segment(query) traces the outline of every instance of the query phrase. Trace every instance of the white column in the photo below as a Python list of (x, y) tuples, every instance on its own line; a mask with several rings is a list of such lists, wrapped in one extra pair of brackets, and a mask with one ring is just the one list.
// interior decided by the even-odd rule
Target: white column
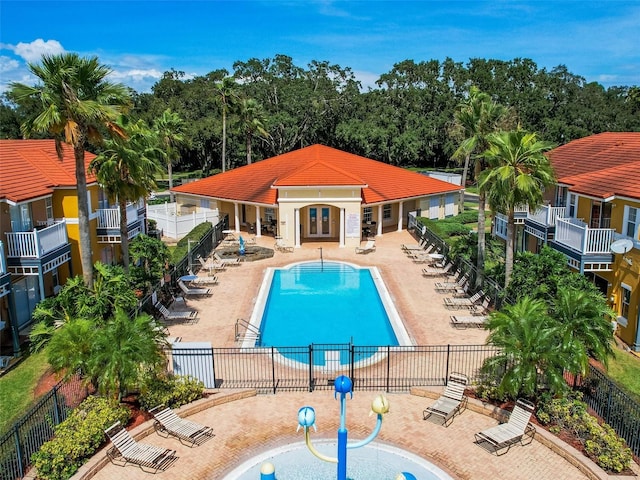
[(236, 232), (240, 232), (240, 228), (239, 209), (239, 204), (236, 202), (234, 202), (234, 214), (235, 226), (235, 230)]
[(300, 240), (300, 209), (295, 209), (294, 212), (294, 232), (295, 244), (295, 248), (300, 248), (301, 245)]
[(256, 237), (261, 237), (261, 223), (260, 206), (256, 206)]
[(341, 248), (345, 247), (345, 209), (341, 207), (340, 211), (339, 226), (339, 247)]
[(382, 235), (383, 225), (383, 205), (378, 205), (378, 212), (377, 227), (377, 231), (376, 236), (380, 236)]
[(397, 230), (400, 231), (402, 231), (403, 221), (403, 203), (401, 200), (398, 205), (399, 205), (398, 214), (398, 226)]

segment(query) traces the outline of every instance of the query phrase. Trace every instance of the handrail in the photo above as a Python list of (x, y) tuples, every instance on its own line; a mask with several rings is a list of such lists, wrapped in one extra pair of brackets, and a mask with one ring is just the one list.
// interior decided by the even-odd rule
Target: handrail
[(242, 318), (237, 318), (235, 325), (235, 340), (238, 341), (242, 336), (242, 332), (244, 332), (244, 337), (257, 341), (260, 339), (261, 333), (259, 329)]

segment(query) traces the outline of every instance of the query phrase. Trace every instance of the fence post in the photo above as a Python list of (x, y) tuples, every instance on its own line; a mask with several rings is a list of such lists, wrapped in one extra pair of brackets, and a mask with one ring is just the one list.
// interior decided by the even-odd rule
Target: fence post
[(354, 345), (351, 343), (349, 343), (349, 376), (352, 380), (352, 383), (355, 384), (354, 379), (354, 371), (355, 373), (354, 361), (355, 357), (354, 352)]
[(449, 376), (449, 371), (450, 353), (450, 349), (451, 345), (449, 344), (447, 344), (446, 364), (445, 375), (444, 379), (446, 385), (446, 382)]
[(58, 397), (57, 392), (59, 388), (59, 385), (55, 385), (53, 389), (54, 414), (54, 425), (59, 425), (60, 423), (60, 417)]
[(14, 427), (14, 435), (16, 447), (16, 451), (18, 467), (19, 476), (21, 479), (25, 475), (23, 463), (23, 455), (22, 448), (20, 440), (18, 424), (17, 422)]
[(275, 363), (274, 352), (274, 348), (272, 345), (271, 349), (271, 353), (272, 373), (273, 393), (276, 394), (276, 389), (275, 370)]
[(309, 363), (308, 361), (309, 367), (308, 373), (309, 375), (309, 392), (313, 392), (314, 388), (313, 383), (313, 344), (310, 344), (309, 347)]
[(390, 390), (389, 386), (390, 380), (390, 347), (388, 344), (387, 349), (387, 362), (386, 381), (386, 391), (388, 394)]
[(613, 387), (612, 383), (608, 378), (607, 381), (607, 390), (608, 388), (607, 397), (607, 402), (605, 414), (604, 419), (606, 423), (609, 423), (610, 419), (610, 413), (612, 398)]
[(214, 349), (212, 346), (211, 351), (211, 355), (212, 369), (213, 377), (214, 387), (217, 387), (216, 372), (215, 357), (214, 353)]

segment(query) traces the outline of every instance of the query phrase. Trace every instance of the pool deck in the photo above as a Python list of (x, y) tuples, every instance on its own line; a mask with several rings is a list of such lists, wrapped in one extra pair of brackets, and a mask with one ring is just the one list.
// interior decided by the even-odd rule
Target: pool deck
[[(376, 240), (376, 252), (356, 255), (353, 249), (339, 248), (334, 243), (307, 243), (292, 253), (276, 252), (273, 258), (231, 267), (219, 273), (219, 284), (215, 286), (211, 297), (188, 301), (188, 306), (200, 311), (200, 321), (194, 325), (177, 325), (170, 328), (170, 335), (186, 341), (210, 341), (215, 348), (235, 346), (234, 327), (237, 317), (249, 320), (266, 267), (277, 267), (300, 261), (320, 259), (318, 248), (322, 247), (324, 260), (340, 260), (379, 268), (384, 281), (412, 339), (419, 345), (465, 344), (483, 344), (487, 333), (480, 329), (455, 329), (448, 324), (451, 312), (443, 306), (442, 295), (434, 291), (433, 284), (437, 279), (425, 279), (421, 273), (423, 265), (413, 263), (400, 249), (401, 243), (416, 243), (408, 232), (391, 232)], [(184, 408), (179, 413), (194, 421), (213, 427), (215, 437), (198, 447), (190, 448), (171, 438), (165, 439), (154, 433), (150, 421), (138, 427), (133, 432), (140, 441), (177, 450), (178, 462), (152, 478), (178, 480), (220, 479), (239, 464), (266, 450), (304, 440), (303, 432), (296, 432), (298, 409), (306, 404), (316, 408), (318, 432), (312, 432), (312, 439), (335, 439), (338, 426), (339, 402), (334, 400), (332, 391), (281, 393), (274, 395), (256, 395), (253, 390), (221, 391)], [(591, 478), (610, 478), (586, 459), (586, 475), (564, 457), (572, 457), (561, 449), (559, 454), (545, 444), (565, 446), (545, 432), (536, 434), (536, 441), (527, 446), (514, 446), (506, 455), (497, 457), (474, 443), (474, 433), (497, 424), (487, 407), (475, 401), (447, 428), (422, 417), (422, 412), (443, 389), (413, 389), (412, 394), (387, 394), (392, 410), (386, 415), (378, 441), (404, 448), (432, 462), (458, 480), (575, 480)], [(357, 392), (347, 403), (347, 426), (350, 440), (365, 439), (375, 424), (375, 417), (369, 417), (370, 403), (378, 392)], [(106, 463), (103, 449), (73, 478), (118, 479), (149, 479), (151, 475), (134, 466), (121, 467)], [(264, 237), (258, 240), (259, 245), (272, 247), (274, 238)], [(631, 477), (610, 476), (618, 480)]]

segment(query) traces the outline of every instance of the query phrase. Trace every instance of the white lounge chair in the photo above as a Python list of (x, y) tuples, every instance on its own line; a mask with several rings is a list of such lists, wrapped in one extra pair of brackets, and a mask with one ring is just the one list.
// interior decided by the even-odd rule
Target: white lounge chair
[(496, 455), (501, 455), (507, 453), (511, 446), (520, 442), (522, 446), (530, 444), (533, 440), (536, 429), (530, 422), (531, 415), (533, 414), (535, 408), (533, 404), (523, 399), (518, 399), (506, 423), (501, 424), (475, 434), (475, 444), (485, 443)]
[(447, 276), (449, 271), (453, 268), (453, 263), (449, 262), (442, 268), (435, 265), (430, 266), (422, 269), (422, 276), (428, 277)]
[(122, 462), (122, 466), (129, 464), (133, 464), (138, 466), (142, 469), (148, 468), (155, 473), (161, 470), (165, 470), (169, 466), (177, 459), (175, 450), (165, 449), (135, 441), (124, 427), (118, 421), (108, 429), (104, 431), (113, 445), (106, 453), (111, 462), (115, 464)]
[(183, 443), (187, 442), (192, 446), (199, 445), (214, 436), (211, 427), (205, 426), (189, 420), (184, 419), (178, 416), (172, 409), (160, 405), (148, 411), (154, 416), (154, 429), (161, 435), (165, 434), (173, 436), (179, 439)]
[(447, 384), (443, 393), (434, 403), (423, 411), (423, 419), (427, 419), (432, 415), (442, 418), (445, 428), (452, 422), (455, 415), (459, 414), (466, 408), (467, 402), (467, 397), (463, 394), (468, 383), (468, 379), (465, 375), (458, 373), (450, 373)]
[(456, 328), (484, 328), (485, 325), (488, 319), (488, 316), (474, 315), (469, 315), (465, 316), (450, 316), (451, 325)]
[(191, 288), (186, 286), (182, 280), (178, 280), (178, 285), (182, 292), (187, 296), (211, 296), (211, 288)]
[(421, 241), (417, 244), (413, 244), (409, 245), (403, 244), (401, 245), (401, 249), (406, 252), (417, 251), (422, 251), (425, 249), (426, 245), (426, 241), (424, 240), (419, 240)]
[(434, 285), (434, 289), (439, 292), (454, 292), (463, 289), (468, 283), (468, 278), (462, 274), (456, 281), (450, 282), (436, 282)]
[(241, 259), (240, 257), (239, 257), (224, 259), (219, 256), (217, 252), (213, 251), (213, 257), (217, 263), (224, 264), (222, 265), (229, 266), (235, 266), (240, 265)]
[(283, 239), (281, 238), (276, 238), (275, 244), (274, 245), (274, 249), (277, 251), (285, 253), (293, 253), (294, 249), (293, 247), (287, 245)]
[[(199, 277), (195, 279), (189, 281), (189, 287), (193, 286), (204, 285), (216, 285), (218, 282), (218, 277), (215, 275), (211, 275), (207, 277)], [(188, 271), (191, 276), (198, 276), (191, 270)]]
[(198, 259), (201, 264), (202, 268), (208, 271), (210, 275), (213, 275), (214, 270), (215, 271), (222, 271), (226, 268), (225, 264), (217, 262), (209, 262), (207, 263), (202, 257), (198, 257)]
[(480, 291), (468, 298), (448, 297), (444, 299), (444, 304), (447, 308), (458, 309), (467, 308), (465, 309), (470, 309), (480, 301), (484, 295), (484, 292)]
[(372, 252), (374, 252), (376, 247), (375, 244), (375, 240), (368, 240), (365, 245), (364, 247), (355, 247), (355, 253), (358, 254), (364, 254)]
[(197, 311), (193, 310), (187, 310), (171, 311), (159, 302), (154, 305), (155, 307), (166, 321), (177, 321), (175, 320), (184, 321), (195, 322), (197, 319)]

